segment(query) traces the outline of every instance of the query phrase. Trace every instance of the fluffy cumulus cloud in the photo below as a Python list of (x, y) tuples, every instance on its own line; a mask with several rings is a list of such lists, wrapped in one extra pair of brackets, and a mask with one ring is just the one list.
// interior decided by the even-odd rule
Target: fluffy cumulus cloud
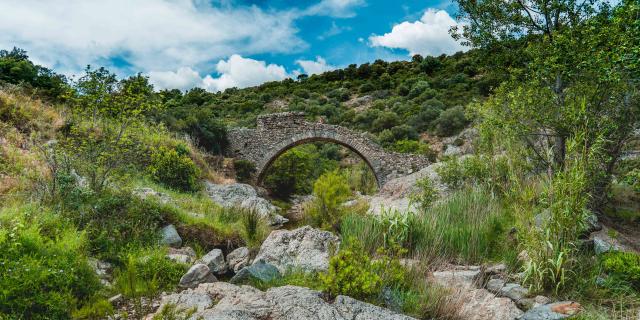
[[(137, 71), (178, 70), (175, 74), (166, 73), (162, 74), (166, 79), (181, 77), (186, 79), (194, 75), (180, 67), (188, 66), (201, 70), (211, 68), (211, 62), (237, 54), (246, 55), (264, 53), (288, 53), (303, 49), (307, 44), (297, 36), (293, 22), (296, 17), (292, 11), (266, 11), (254, 6), (215, 6), (206, 1), (186, 0), (113, 0), (109, 1), (57, 0), (44, 1), (34, 0), (0, 0), (0, 48), (20, 47), (26, 49), (35, 61), (63, 72), (78, 72), (87, 64), (115, 65), (121, 68), (129, 68), (123, 72)], [(112, 63), (117, 59), (125, 63)]]
[(184, 90), (195, 87), (200, 87), (212, 92), (222, 91), (222, 90), (233, 87), (242, 88), (253, 86), (269, 81), (282, 80), (292, 75), (287, 73), (284, 67), (276, 64), (267, 64), (266, 62), (243, 57), (239, 55), (235, 54), (226, 60), (220, 60), (215, 66), (218, 76), (214, 77), (210, 75), (202, 76), (196, 71), (188, 67), (184, 67), (180, 68), (175, 71), (149, 72), (150, 81), (158, 88), (162, 89), (167, 88), (176, 88)]
[(390, 32), (383, 35), (372, 35), (369, 39), (370, 45), (376, 47), (383, 47), (395, 49), (404, 49), (408, 51), (410, 55), (418, 54), (425, 55), (433, 55), (448, 54), (467, 49), (452, 38), (449, 33), (449, 28), (459, 24), (446, 11), (442, 10), (428, 9), (423, 15), (419, 21), (410, 22), (406, 21), (394, 26)]
[(314, 60), (297, 60), (296, 63), (303, 69), (304, 73), (309, 74), (307, 75), (317, 74), (336, 69), (334, 66), (327, 64), (326, 60), (319, 56)]
[(321, 15), (330, 16), (338, 18), (347, 18), (355, 16), (355, 8), (362, 6), (366, 4), (364, 0), (323, 0), (319, 2), (319, 3), (308, 8), (304, 12), (304, 14), (309, 15)]

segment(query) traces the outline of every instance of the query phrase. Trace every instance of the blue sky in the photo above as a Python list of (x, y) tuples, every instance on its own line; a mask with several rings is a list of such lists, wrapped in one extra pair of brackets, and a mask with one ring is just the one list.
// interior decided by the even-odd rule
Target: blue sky
[(450, 26), (461, 23), (454, 20), (455, 7), (450, 1), (316, 0), (135, 0), (94, 1), (90, 0), (24, 0), (20, 1), (0, 0), (0, 48), (20, 47), (28, 51), (34, 61), (68, 75), (78, 75), (87, 64), (107, 67), (122, 77), (142, 71), (157, 87), (186, 89), (197, 86), (214, 92), (230, 87), (247, 87), (267, 81), (294, 77), (300, 73), (317, 73), (332, 69), (381, 59), (389, 61), (407, 59), (414, 53), (438, 55), (466, 49), (451, 39), (447, 32)]

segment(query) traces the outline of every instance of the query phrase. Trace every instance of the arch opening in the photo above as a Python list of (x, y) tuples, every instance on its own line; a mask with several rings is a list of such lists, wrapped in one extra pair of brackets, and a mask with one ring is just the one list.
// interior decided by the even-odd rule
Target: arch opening
[[(380, 186), (380, 181), (374, 165), (363, 153), (347, 143), (327, 137), (308, 137), (291, 141), (267, 155), (256, 173), (257, 184), (264, 187), (277, 197), (285, 199), (287, 194), (311, 194), (313, 184), (320, 175), (328, 171), (339, 170), (348, 178), (351, 188), (365, 194), (375, 192)], [(299, 180), (304, 179), (303, 184), (307, 187), (302, 189), (289, 185), (282, 188), (285, 190), (274, 190), (276, 182), (284, 183), (287, 178), (293, 179), (292, 184), (300, 182)]]

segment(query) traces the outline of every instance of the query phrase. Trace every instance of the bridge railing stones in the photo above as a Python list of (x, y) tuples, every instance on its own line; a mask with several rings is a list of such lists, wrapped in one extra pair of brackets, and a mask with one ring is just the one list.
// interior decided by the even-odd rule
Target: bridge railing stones
[(350, 149), (359, 155), (372, 169), (380, 187), (389, 180), (396, 177), (409, 174), (429, 165), (430, 161), (425, 156), (388, 152), (364, 134), (340, 126), (306, 121), (304, 112), (286, 112), (281, 113), (262, 115), (257, 118), (257, 129), (238, 128), (229, 130), (228, 135), (229, 145), (227, 153), (238, 159), (244, 159), (252, 162), (256, 165), (257, 173), (254, 179), (255, 183), (259, 184), (266, 170), (275, 159), (285, 151), (297, 145), (315, 141), (327, 141), (340, 144)]

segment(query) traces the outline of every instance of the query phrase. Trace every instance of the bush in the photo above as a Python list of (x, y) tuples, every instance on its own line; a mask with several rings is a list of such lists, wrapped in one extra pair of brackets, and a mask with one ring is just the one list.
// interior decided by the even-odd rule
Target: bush
[(250, 181), (252, 176), (256, 173), (256, 168), (254, 163), (250, 161), (241, 159), (239, 160), (234, 160), (234, 167), (236, 175), (236, 179), (240, 182), (245, 183)]
[(351, 242), (351, 247), (340, 250), (337, 255), (331, 258), (328, 271), (319, 276), (322, 283), (322, 288), (325, 293), (334, 298), (338, 295), (345, 295), (357, 299), (375, 303), (381, 301), (380, 296), (383, 288), (392, 288), (401, 285), (404, 279), (404, 271), (397, 257), (388, 255), (388, 251), (381, 249), (377, 251), (377, 259), (373, 260), (369, 257), (368, 253), (356, 242)]
[[(10, 319), (63, 319), (71, 317), (71, 312), (89, 302), (97, 293), (101, 286), (93, 270), (87, 263), (85, 252), (87, 242), (86, 235), (64, 225), (60, 219), (38, 208), (16, 208), (16, 212), (0, 212), (0, 288), (2, 288), (2, 299), (0, 299), (0, 315), (5, 315)], [(39, 216), (50, 221), (35, 220)], [(10, 220), (5, 218), (11, 216)]]
[(636, 168), (627, 173), (624, 177), (623, 180), (624, 183), (631, 186), (634, 190), (636, 192), (640, 193), (640, 169)]
[(191, 192), (199, 190), (200, 186), (198, 182), (200, 171), (193, 161), (189, 158), (187, 147), (183, 145), (179, 145), (172, 149), (162, 146), (153, 151), (151, 157), (151, 163), (148, 169), (154, 180), (167, 186), (168, 187), (183, 191)]
[(434, 184), (429, 177), (424, 177), (416, 182), (416, 186), (418, 191), (414, 193), (410, 196), (411, 201), (417, 204), (422, 211), (426, 211), (437, 199), (439, 195), (438, 190), (436, 189)]
[(125, 261), (124, 266), (114, 272), (114, 285), (125, 297), (135, 298), (146, 296), (152, 296), (162, 291), (171, 291), (175, 289), (181, 277), (188, 269), (187, 265), (175, 262), (167, 258), (165, 249), (144, 249), (140, 250), (134, 250), (122, 256), (121, 260)]
[(351, 191), (347, 179), (336, 170), (331, 172), (326, 173), (319, 177), (317, 181), (314, 183), (313, 194), (315, 198), (307, 208), (305, 208), (314, 225), (326, 228), (330, 228), (337, 229), (338, 224), (344, 211), (342, 205), (351, 195)]
[(640, 255), (629, 252), (608, 252), (601, 258), (604, 271), (608, 273), (612, 277), (620, 279), (627, 282), (636, 289), (640, 291)]
[(175, 219), (177, 215), (176, 209), (150, 200), (142, 200), (125, 190), (114, 191), (106, 190), (101, 194), (90, 199), (81, 208), (83, 214), (74, 211), (64, 214), (74, 223), (88, 234), (91, 251), (100, 258), (108, 260), (117, 260), (124, 249), (131, 246), (145, 246), (157, 244), (158, 238), (158, 231), (160, 227)]
[(266, 237), (268, 233), (268, 228), (266, 222), (259, 213), (255, 210), (237, 209), (241, 212), (240, 214), (241, 216), (242, 234), (246, 243), (250, 247), (259, 247), (262, 242)]
[(429, 157), (430, 159), (435, 160), (435, 153), (431, 149), (428, 144), (416, 140), (412, 140), (402, 139), (404, 140), (399, 140), (394, 143), (391, 148), (393, 151), (403, 153), (411, 153), (425, 155)]
[(441, 136), (450, 136), (456, 133), (465, 127), (468, 122), (465, 116), (463, 107), (459, 106), (457, 107), (451, 108), (443, 111), (435, 121), (436, 127), (436, 133)]

